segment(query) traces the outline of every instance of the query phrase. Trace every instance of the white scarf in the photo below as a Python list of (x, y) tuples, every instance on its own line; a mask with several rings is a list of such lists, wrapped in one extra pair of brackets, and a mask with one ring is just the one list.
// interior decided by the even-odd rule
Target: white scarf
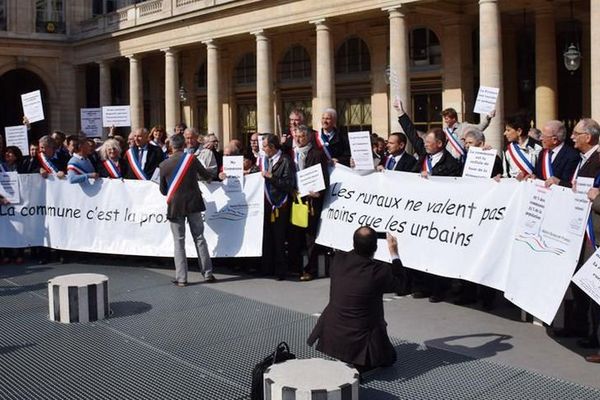
[(307, 154), (311, 149), (313, 144), (309, 143), (306, 146), (302, 147), (297, 146), (294, 150), (295, 154), (296, 161), (298, 168), (298, 170), (303, 170), (304, 168), (306, 158)]

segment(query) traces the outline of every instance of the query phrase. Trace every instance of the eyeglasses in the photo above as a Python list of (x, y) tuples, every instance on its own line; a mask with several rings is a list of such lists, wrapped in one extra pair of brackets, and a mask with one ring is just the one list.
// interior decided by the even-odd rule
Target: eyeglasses
[(584, 134), (587, 134), (587, 132), (580, 132), (573, 130), (572, 133), (572, 135), (576, 136)]

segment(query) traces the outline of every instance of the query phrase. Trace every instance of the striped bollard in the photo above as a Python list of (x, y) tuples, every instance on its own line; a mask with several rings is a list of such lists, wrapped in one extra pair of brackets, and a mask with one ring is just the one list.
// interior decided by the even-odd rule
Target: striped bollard
[(310, 359), (294, 359), (273, 365), (264, 372), (264, 400), (359, 400), (359, 375), (357, 370), (340, 361), (333, 361), (316, 358)]
[(83, 274), (74, 274), (64, 275), (53, 278), (48, 281), (49, 305), (49, 314), (50, 320), (65, 323), (90, 322), (100, 320), (107, 318), (109, 314), (108, 283), (108, 277), (100, 274), (81, 273)]

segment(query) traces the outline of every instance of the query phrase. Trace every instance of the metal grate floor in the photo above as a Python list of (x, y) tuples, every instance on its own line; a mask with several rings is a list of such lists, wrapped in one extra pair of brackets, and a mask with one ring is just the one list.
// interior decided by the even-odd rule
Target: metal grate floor
[[(84, 325), (53, 323), (47, 319), (47, 280), (52, 277), (92, 268), (78, 265), (3, 267), (0, 271), (0, 399), (245, 399), (249, 393), (251, 368), (284, 339), (299, 358), (322, 356), (304, 343), (315, 322), (314, 317), (218, 291), (202, 284), (182, 289), (173, 287), (166, 276), (144, 269), (113, 266), (93, 266), (93, 271), (110, 277), (110, 296), (113, 315), (109, 320)], [(600, 391), (520, 369), (471, 358), (443, 350), (394, 339), (399, 361), (393, 367), (367, 374), (361, 388), (361, 399), (600, 399)]]

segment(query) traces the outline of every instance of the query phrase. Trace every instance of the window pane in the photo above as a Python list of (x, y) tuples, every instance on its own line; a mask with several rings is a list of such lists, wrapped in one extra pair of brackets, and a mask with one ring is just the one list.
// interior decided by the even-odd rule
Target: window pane
[(65, 33), (66, 29), (64, 18), (64, 5), (62, 0), (36, 0), (36, 32), (53, 33)]
[(0, 30), (6, 30), (7, 27), (6, 22), (6, 1), (4, 0), (0, 0)]
[(256, 58), (254, 53), (248, 53), (241, 60), (236, 67), (235, 74), (235, 80), (236, 84), (251, 84), (256, 82)]
[(341, 74), (347, 74), (370, 71), (370, 54), (367, 45), (359, 38), (350, 38), (340, 46), (336, 54), (336, 73)]

